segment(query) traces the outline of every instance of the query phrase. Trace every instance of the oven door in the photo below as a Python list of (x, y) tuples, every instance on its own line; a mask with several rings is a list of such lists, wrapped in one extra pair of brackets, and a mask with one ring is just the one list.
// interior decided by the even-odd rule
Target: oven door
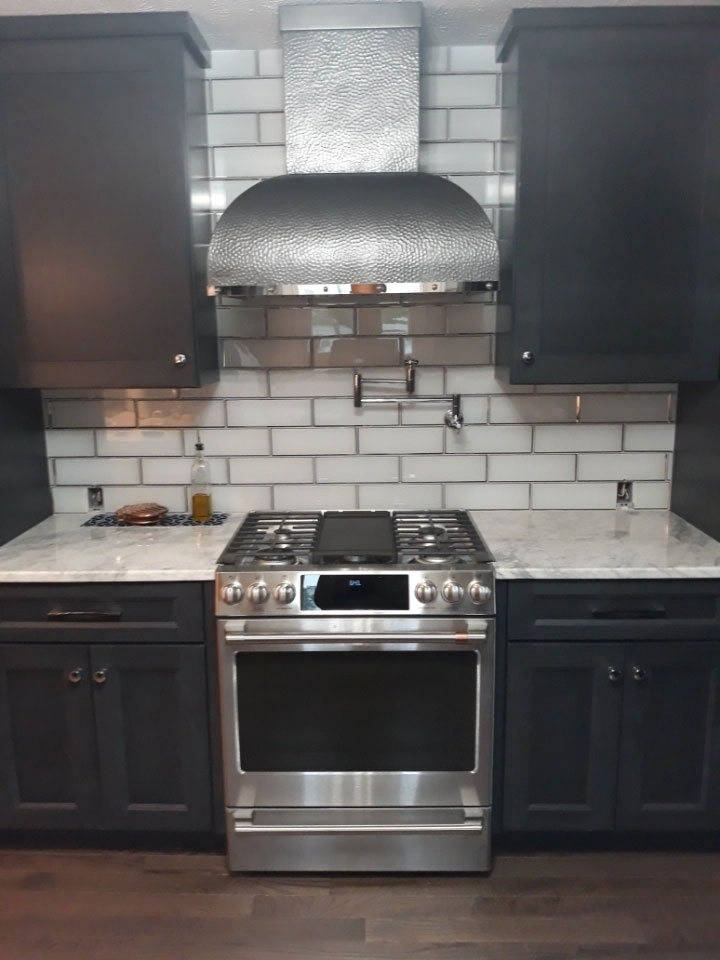
[(229, 808), (301, 808), (486, 807), (490, 806), (494, 670), (494, 621), (485, 619), (327, 618), (282, 620), (219, 620), (219, 643), (225, 799)]

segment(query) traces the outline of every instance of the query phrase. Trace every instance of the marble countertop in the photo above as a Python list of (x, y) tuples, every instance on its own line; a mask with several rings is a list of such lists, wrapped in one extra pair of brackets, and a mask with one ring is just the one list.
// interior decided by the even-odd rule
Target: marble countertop
[[(659, 510), (631, 512), (621, 511), (478, 511), (471, 514), (495, 558), (498, 579), (617, 579), (720, 578), (720, 545), (675, 515)], [(216, 560), (244, 516), (232, 514), (221, 527), (83, 528), (84, 514), (66, 514), (51, 517), (0, 548), (0, 583), (23, 583), (183, 581), (212, 581)]]

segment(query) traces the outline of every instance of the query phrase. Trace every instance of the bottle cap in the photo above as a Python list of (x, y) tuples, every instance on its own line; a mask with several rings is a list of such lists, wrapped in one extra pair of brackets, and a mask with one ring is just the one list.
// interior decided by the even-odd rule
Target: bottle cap
[(201, 439), (199, 431), (197, 431), (197, 440), (195, 445), (195, 449), (198, 451), (203, 451), (204, 449), (204, 445), (201, 441)]

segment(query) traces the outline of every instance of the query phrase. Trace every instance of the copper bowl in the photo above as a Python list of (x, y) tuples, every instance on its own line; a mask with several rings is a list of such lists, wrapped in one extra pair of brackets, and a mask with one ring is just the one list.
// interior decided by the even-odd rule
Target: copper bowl
[(123, 506), (116, 511), (116, 518), (119, 525), (145, 526), (158, 524), (168, 513), (168, 508), (156, 503), (141, 503)]

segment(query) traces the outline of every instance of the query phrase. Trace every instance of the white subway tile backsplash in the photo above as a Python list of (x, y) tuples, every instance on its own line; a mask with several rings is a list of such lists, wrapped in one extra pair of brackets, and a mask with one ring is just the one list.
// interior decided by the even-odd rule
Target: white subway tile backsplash
[(624, 449), (630, 451), (636, 450), (659, 451), (672, 451), (674, 444), (675, 424), (645, 424), (639, 425), (631, 424), (624, 427)]
[(136, 426), (136, 417), (135, 402), (131, 400), (119, 400), (51, 399), (46, 401), (46, 417), (47, 425), (52, 428), (115, 428)]
[(666, 453), (633, 453), (591, 454), (587, 453), (578, 455), (578, 464), (577, 479), (581, 481), (588, 480), (628, 480), (632, 481), (643, 480), (665, 480), (666, 460)]
[(316, 367), (327, 366), (377, 366), (381, 365), (392, 366), (398, 365), (400, 358), (400, 340), (395, 337), (327, 337), (313, 340), (313, 362)]
[(450, 109), (449, 114), (449, 140), (500, 140), (500, 109)]
[[(141, 462), (143, 484), (189, 484), (192, 464), (192, 457), (188, 456), (181, 458), (145, 458)], [(225, 459), (208, 457), (207, 461), (212, 485), (223, 485), (228, 483), (228, 476), (227, 463)]]
[[(447, 330), (449, 334), (470, 334), (491, 333), (495, 331), (497, 323), (497, 307), (493, 304), (473, 303), (453, 304), (447, 307), (446, 314)], [(477, 385), (473, 384), (473, 392), (478, 392)]]
[(277, 487), (274, 491), (274, 507), (278, 510), (309, 510), (332, 509), (353, 509), (357, 507), (356, 489), (354, 485), (327, 485), (290, 485)]
[[(222, 429), (202, 429), (201, 438), (205, 448), (205, 455), (209, 457), (218, 456), (265, 456), (270, 454), (270, 435), (268, 429), (244, 428), (226, 428)], [(195, 452), (196, 430), (185, 430), (184, 435), (184, 451), (186, 456), (193, 456)]]
[(411, 305), (398, 304), (373, 307), (360, 307), (357, 312), (357, 332), (361, 335), (385, 335), (395, 336), (445, 334), (446, 330), (445, 308), (440, 305)]
[(264, 337), (267, 332), (266, 318), (264, 310), (249, 308), (231, 308), (223, 307), (217, 310), (217, 331), (218, 337)]
[(470, 425), (458, 432), (446, 430), (446, 451), (450, 454), (528, 452), (532, 449), (532, 428), (528, 425), (514, 425), (504, 426), (486, 425), (474, 426)]
[(271, 431), (272, 437), (272, 452), (277, 455), (348, 454), (354, 453), (356, 449), (355, 428), (351, 427), (316, 427), (307, 429), (299, 428), (275, 428)]
[(283, 72), (283, 54), (281, 48), (270, 48), (257, 50), (258, 58), (258, 71), (261, 76), (282, 76)]
[(666, 509), (669, 507), (671, 486), (669, 482), (637, 482), (633, 484), (633, 503), (636, 509)]
[(314, 424), (319, 425), (345, 425), (352, 426), (397, 424), (399, 420), (399, 407), (395, 405), (366, 405), (359, 408), (354, 407), (352, 398), (322, 398), (313, 401), (314, 413)]
[(233, 458), (229, 460), (230, 472), (230, 483), (235, 484), (272, 484), (295, 483), (312, 483), (314, 478), (313, 471), (313, 460), (309, 457), (276, 457), (253, 457)]
[(257, 51), (250, 49), (244, 50), (213, 50), (212, 55), (212, 63), (206, 74), (207, 79), (254, 77), (257, 72)]
[(183, 454), (183, 440), (181, 431), (175, 430), (147, 429), (135, 429), (131, 430), (101, 430), (96, 432), (97, 453), (98, 457), (123, 456), (175, 456)]
[(48, 458), (77, 456), (92, 457), (95, 453), (94, 435), (92, 430), (45, 430), (46, 449)]
[(669, 394), (641, 394), (637, 393), (611, 394), (597, 394), (581, 396), (580, 422), (631, 422), (636, 421), (667, 422), (669, 410)]
[(495, 47), (492, 43), (483, 45), (469, 45), (453, 46), (449, 48), (449, 55), (450, 61), (449, 68), (452, 73), (477, 73), (485, 71), (499, 72), (501, 66), (496, 62)]
[(362, 509), (390, 509), (407, 510), (440, 509), (443, 505), (443, 490), (441, 484), (360, 484), (358, 488), (358, 506)]
[(285, 152), (284, 147), (276, 145), (265, 145), (261, 146), (245, 146), (217, 147), (213, 149), (215, 177), (240, 178), (264, 178), (282, 175), (286, 172)]
[(224, 426), (226, 422), (225, 402), (221, 400), (155, 400), (151, 401), (137, 401), (138, 427), (207, 427)]
[[(420, 403), (416, 404), (408, 403), (401, 408), (401, 419), (403, 424), (435, 424), (443, 422), (444, 414), (450, 405), (450, 400), (434, 404)], [(486, 397), (461, 397), (461, 410), (465, 424), (479, 424), (487, 422), (488, 401)]]
[(227, 400), (227, 422), (229, 426), (301, 426), (310, 425), (312, 421), (311, 404), (310, 400), (296, 400), (290, 404), (284, 399), (264, 399), (254, 400)]
[(446, 140), (448, 133), (448, 120), (447, 111), (442, 109), (420, 110), (420, 140), (425, 141)]
[(449, 62), (449, 51), (447, 47), (443, 46), (431, 46), (427, 47), (421, 47), (420, 54), (421, 69), (422, 73), (427, 74), (443, 73), (448, 70)]
[(612, 483), (600, 483), (533, 483), (531, 489), (532, 509), (609, 509), (616, 506), (616, 485)]
[(477, 106), (496, 106), (498, 81), (494, 74), (440, 75), (428, 74), (420, 78), (420, 101), (422, 106), (427, 108)]
[(401, 427), (366, 427), (359, 431), (359, 452), (365, 454), (382, 453), (396, 454), (409, 453), (441, 453), (443, 449), (443, 432), (446, 427)]
[(54, 513), (81, 513), (87, 511), (89, 507), (87, 493), (86, 489), (81, 487), (64, 487), (52, 486), (51, 492)]
[(222, 341), (222, 362), (224, 367), (235, 368), (309, 367), (311, 362), (310, 340), (302, 339), (269, 339), (265, 340), (234, 339)]
[(505, 379), (499, 378), (499, 372), (492, 366), (475, 366), (452, 368), (447, 369), (445, 379), (445, 390), (449, 393), (474, 394), (504, 394), (532, 393), (534, 387), (525, 385), (512, 385), (507, 383)]
[(473, 365), (489, 363), (491, 359), (492, 338), (488, 336), (477, 336), (455, 337), (451, 336), (435, 337), (412, 336), (403, 339), (403, 355), (405, 359), (415, 358), (422, 364), (437, 364), (450, 365), (454, 364)]
[(286, 136), (284, 114), (280, 113), (265, 113), (259, 115), (259, 133), (261, 143), (265, 143), (284, 144)]
[(445, 507), (451, 509), (465, 509), (474, 510), (491, 509), (495, 510), (512, 509), (528, 509), (530, 505), (529, 483), (445, 483)]
[(398, 456), (368, 456), (354, 455), (356, 456), (324, 457), (317, 457), (315, 461), (316, 478), (318, 483), (392, 483), (400, 480)]
[(141, 502), (155, 502), (167, 507), (169, 511), (178, 512), (187, 511), (186, 486), (118, 486), (104, 485), (104, 509), (109, 512), (113, 512), (123, 506)]
[(447, 455), (434, 456), (430, 455), (423, 456), (401, 456), (402, 481), (407, 482), (453, 482), (466, 481), (479, 482), (486, 480), (486, 457), (481, 455), (455, 456), (450, 460)]
[(256, 114), (209, 114), (208, 119), (208, 139), (210, 146), (215, 146), (246, 144), (256, 144), (259, 140), (259, 128)]
[(575, 456), (562, 454), (553, 455), (533, 454), (523, 455), (493, 455), (488, 458), (488, 481), (575, 481)]
[(269, 370), (270, 394), (275, 397), (349, 396), (352, 390), (352, 371), (324, 368), (311, 371), (301, 370)]
[(229, 368), (221, 370), (219, 381), (200, 388), (186, 389), (181, 391), (182, 399), (209, 398), (256, 398), (268, 396), (268, 374), (266, 370), (260, 369), (235, 369)]
[[(473, 197), (479, 204), (485, 208), (498, 205), (500, 201), (499, 193), (500, 187), (499, 176), (492, 174), (484, 174), (480, 175), (457, 175), (449, 176), (448, 179), (460, 187)], [(492, 211), (487, 208), (485, 212), (490, 216)]]
[(346, 307), (281, 307), (267, 310), (267, 321), (268, 335), (272, 337), (325, 337), (346, 336), (355, 334), (354, 309)]
[(575, 399), (571, 394), (561, 396), (534, 396), (530, 397), (512, 396), (493, 396), (490, 400), (489, 422), (494, 423), (537, 423), (568, 422), (574, 421), (576, 416), (576, 404)]
[(128, 458), (94, 458), (55, 459), (55, 480), (58, 485), (77, 485), (86, 486), (101, 484), (136, 484), (141, 482), (139, 460)]
[(212, 491), (212, 506), (215, 511), (242, 513), (254, 510), (273, 510), (272, 495), (272, 488), (268, 486), (241, 486), (229, 485), (222, 487), (214, 487)]
[(220, 79), (211, 81), (211, 102), (213, 112), (225, 112), (282, 111), (284, 104), (283, 82), (281, 78), (263, 79)]
[(494, 172), (494, 147), (492, 143), (465, 142), (430, 142), (420, 144), (419, 167), (421, 171), (429, 173), (475, 173), (484, 171), (490, 173)]
[(534, 431), (534, 451), (539, 452), (608, 451), (620, 450), (622, 446), (622, 427), (617, 425), (566, 424), (568, 425), (559, 425), (535, 426)]

